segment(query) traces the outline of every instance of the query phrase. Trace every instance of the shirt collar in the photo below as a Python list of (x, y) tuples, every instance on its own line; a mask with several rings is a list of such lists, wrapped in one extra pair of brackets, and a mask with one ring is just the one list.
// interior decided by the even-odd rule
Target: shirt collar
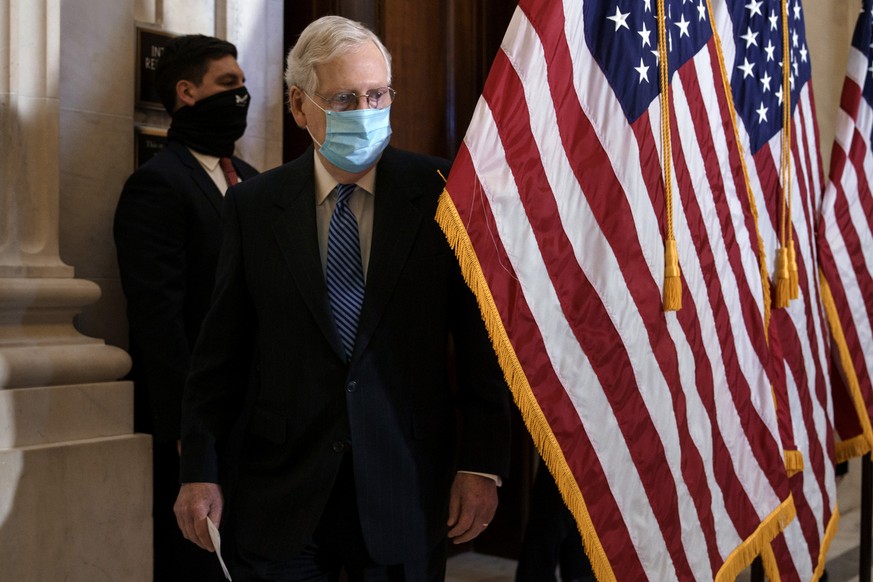
[[(313, 155), (315, 162), (315, 183), (316, 205), (320, 205), (326, 200), (337, 184), (336, 180), (332, 177), (324, 165), (318, 154)], [(374, 193), (375, 187), (376, 168), (375, 166), (357, 181), (356, 185), (369, 193)]]
[(208, 155), (189, 148), (189, 150), (192, 154), (198, 161), (201, 165), (211, 172), (215, 171), (219, 163), (219, 158), (215, 156)]

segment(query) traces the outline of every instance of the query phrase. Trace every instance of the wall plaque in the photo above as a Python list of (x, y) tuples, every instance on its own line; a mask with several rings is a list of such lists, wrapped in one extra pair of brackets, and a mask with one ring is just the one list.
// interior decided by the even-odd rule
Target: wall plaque
[(156, 87), (155, 70), (157, 63), (168, 41), (176, 36), (175, 34), (149, 28), (137, 27), (136, 31), (137, 45), (136, 56), (137, 60), (136, 67), (136, 106), (145, 108), (164, 109)]
[(135, 167), (139, 167), (161, 151), (167, 142), (167, 130), (164, 128), (136, 125), (135, 129), (134, 159)]

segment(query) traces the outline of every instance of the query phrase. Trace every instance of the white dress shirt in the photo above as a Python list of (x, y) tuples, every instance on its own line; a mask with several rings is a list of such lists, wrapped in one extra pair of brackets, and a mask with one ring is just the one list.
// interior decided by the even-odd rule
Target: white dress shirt
[[(202, 153), (192, 149), (188, 148), (191, 153), (204, 169), (216, 185), (223, 197), (228, 189), (228, 184), (225, 176), (219, 165), (219, 158), (217, 157)], [(240, 177), (238, 181), (243, 181)]]

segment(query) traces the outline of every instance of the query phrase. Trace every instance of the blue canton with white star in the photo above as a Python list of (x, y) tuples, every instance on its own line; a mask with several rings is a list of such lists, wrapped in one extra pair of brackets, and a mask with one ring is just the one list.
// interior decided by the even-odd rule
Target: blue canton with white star
[(852, 45), (855, 49), (864, 54), (868, 62), (868, 68), (863, 87), (863, 97), (870, 107), (873, 107), (873, 0), (863, 0), (861, 13), (857, 22), (853, 38)]
[[(751, 151), (755, 153), (783, 128), (783, 45), (782, 0), (730, 0), (736, 52), (730, 79), (735, 106), (749, 134)], [(811, 69), (801, 0), (788, 0), (788, 17), (791, 109), (794, 113), (802, 87), (811, 79)]]
[[(629, 122), (635, 121), (660, 93), (660, 81), (656, 0), (605, 0), (600, 2), (586, 2), (584, 8), (584, 21), (586, 42), (620, 102)], [(668, 61), (670, 76), (703, 48), (712, 36), (706, 0), (665, 0), (667, 28)]]

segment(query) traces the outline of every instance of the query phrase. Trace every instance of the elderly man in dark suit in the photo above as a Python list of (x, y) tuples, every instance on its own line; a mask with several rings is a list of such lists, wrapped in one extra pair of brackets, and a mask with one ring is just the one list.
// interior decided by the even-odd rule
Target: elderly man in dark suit
[[(508, 466), (509, 396), (473, 295), (464, 283), (455, 257), (433, 217), (448, 162), (387, 147), (391, 129), (387, 119), (395, 93), (390, 85), (390, 57), (379, 39), (362, 25), (339, 17), (326, 17), (309, 25), (289, 54), (286, 75), (291, 113), (317, 145), (299, 158), (230, 190), (225, 207), (225, 234), (212, 307), (197, 345), (183, 403), (182, 485), (175, 513), (185, 537), (211, 550), (206, 518), (218, 523), (232, 544), (234, 581), (336, 580), (342, 570), (352, 580), (439, 580), (444, 578), (446, 543), (472, 540), (487, 527), (497, 507), (497, 487)], [(457, 391), (451, 390), (448, 345), (454, 343)], [(228, 463), (227, 445), (241, 434), (236, 453)], [(461, 430), (456, 430), (456, 406), (460, 412)]]
[(192, 350), (210, 302), (221, 238), (221, 206), (227, 185), (253, 177), (258, 172), (238, 158), (232, 157), (235, 141), (244, 134), (249, 99), (234, 45), (217, 38), (195, 35), (174, 38), (164, 50), (156, 71), (159, 93), (172, 119), (166, 148), (134, 172), (125, 184), (116, 210), (114, 232), (122, 285), (126, 296), (135, 389), (135, 430), (153, 434), (154, 518), (154, 579), (160, 582), (214, 580), (221, 572), (214, 557), (182, 539), (172, 509), (179, 489), (179, 443), (182, 393)]

